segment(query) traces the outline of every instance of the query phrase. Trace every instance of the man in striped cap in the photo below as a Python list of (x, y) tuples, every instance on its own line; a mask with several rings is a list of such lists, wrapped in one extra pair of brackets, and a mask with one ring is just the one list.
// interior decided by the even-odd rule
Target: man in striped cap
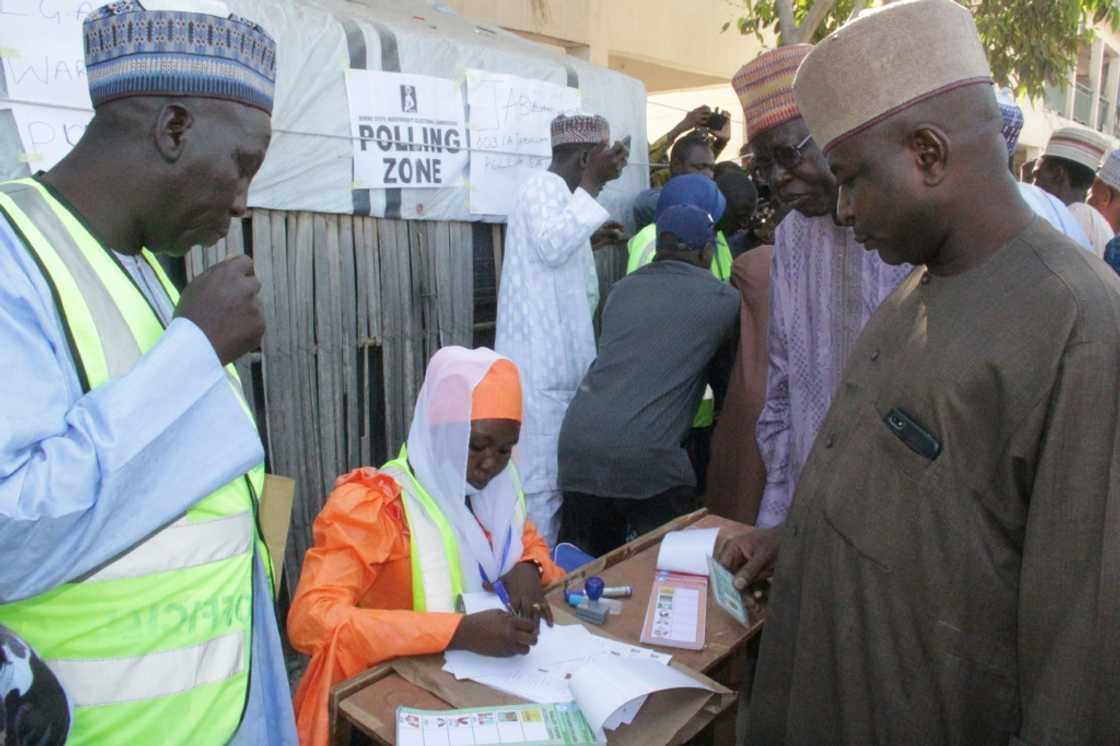
[[(1023, 197), (1033, 210), (1084, 248), (1092, 251), (1089, 241), (1080, 223), (1058, 198), (1033, 184), (1020, 181), (1018, 186)], [(1002, 121), (1002, 135), (1007, 145), (1009, 158), (1009, 168), (1013, 168), (1014, 155), (1019, 136), (1024, 123), (1023, 113), (1009, 90), (1003, 89), (997, 95)]]
[(1097, 173), (1089, 192), (1087, 203), (1101, 213), (1108, 222), (1114, 233), (1120, 233), (1120, 150), (1113, 150), (1108, 154)]
[[(856, 345), (801, 478), (782, 536), (753, 693), (750, 744), (1101, 744), (1114, 742), (1120, 727), (1120, 454), (1120, 400), (1115, 379), (1120, 362), (1120, 278), (1032, 213), (1010, 173), (988, 63), (969, 10), (951, 0), (904, 0), (863, 14), (819, 43), (800, 66), (794, 86), (800, 110), (838, 180), (838, 218), (889, 264), (911, 263), (917, 268), (875, 312)], [(733, 539), (720, 557), (750, 583), (773, 559)]]
[(0, 381), (0, 622), (26, 641), (59, 679), (73, 708), (70, 744), (296, 744), (287, 674), (275, 619), (270, 564), (255, 518), (263, 483), (264, 448), (231, 363), (260, 345), (264, 322), (251, 260), (243, 255), (218, 264), (177, 292), (156, 259), (215, 244), (247, 209), (247, 190), (269, 147), (276, 66), (276, 43), (260, 26), (235, 16), (215, 0), (150, 11), (136, 0), (119, 0), (90, 13), (82, 28), (94, 118), (75, 148), (49, 172), (0, 184), (0, 349), (5, 350), (5, 374)]
[(855, 239), (850, 228), (835, 223), (836, 183), (799, 110), (792, 89), (794, 73), (812, 47), (805, 44), (783, 47), (763, 54), (740, 69), (732, 81), (743, 107), (753, 159), (754, 180), (768, 185), (789, 211), (776, 230), (770, 283), (768, 347), (770, 364), (766, 387), (766, 402), (757, 424), (757, 441), (767, 473), (756, 524), (763, 528), (777, 526), (784, 520), (801, 471), (828, 407), (851, 348), (871, 313), (908, 273), (909, 267), (887, 267), (874, 252), (865, 252)]
[(1064, 202), (1074, 216), (1081, 224), (1089, 240), (1093, 251), (1099, 256), (1103, 255), (1104, 247), (1115, 234), (1102, 215), (1086, 203), (1086, 196), (1107, 149), (1107, 144), (1103, 137), (1094, 131), (1079, 127), (1066, 127), (1055, 131), (1051, 136), (1041, 157), (1036, 164), (1034, 172), (1034, 183)]

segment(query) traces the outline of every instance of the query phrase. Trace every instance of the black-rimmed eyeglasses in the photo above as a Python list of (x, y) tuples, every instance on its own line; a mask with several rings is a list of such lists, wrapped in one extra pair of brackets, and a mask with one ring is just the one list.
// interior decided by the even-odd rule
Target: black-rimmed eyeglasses
[(794, 168), (802, 161), (803, 151), (812, 141), (812, 136), (808, 135), (796, 145), (778, 145), (769, 149), (771, 158), (763, 159), (756, 157), (752, 165), (752, 177), (757, 181), (768, 182), (772, 170), (775, 163), (779, 164), (784, 169), (789, 170)]

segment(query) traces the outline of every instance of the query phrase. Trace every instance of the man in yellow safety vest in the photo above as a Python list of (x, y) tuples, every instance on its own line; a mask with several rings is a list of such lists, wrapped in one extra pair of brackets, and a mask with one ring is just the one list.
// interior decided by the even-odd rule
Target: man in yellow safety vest
[(93, 12), (82, 31), (94, 118), (73, 151), (48, 173), (0, 184), (0, 349), (7, 351), (0, 396), (0, 622), (28, 642), (62, 684), (73, 712), (69, 744), (296, 744), (294, 723), (273, 608), (267, 557), (257, 526), (256, 509), (263, 482), (263, 448), (231, 362), (259, 346), (264, 327), (252, 261), (242, 255), (220, 263), (177, 292), (156, 259), (214, 243), (247, 211), (247, 190), (269, 147), (276, 64), (274, 41), (260, 26), (232, 15), (146, 9), (136, 0), (121, 0)]

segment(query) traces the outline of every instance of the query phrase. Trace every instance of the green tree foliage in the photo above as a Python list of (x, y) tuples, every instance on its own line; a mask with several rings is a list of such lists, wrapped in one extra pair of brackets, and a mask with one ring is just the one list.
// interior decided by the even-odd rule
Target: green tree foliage
[[(997, 84), (1013, 88), (1019, 94), (1039, 98), (1047, 84), (1056, 85), (1067, 79), (1076, 62), (1079, 46), (1090, 42), (1093, 34), (1090, 24), (1103, 21), (1115, 29), (1120, 22), (1120, 8), (1111, 0), (955, 0), (972, 11)], [(753, 34), (763, 43), (771, 33), (781, 45), (818, 41), (833, 31), (855, 12), (867, 5), (880, 4), (863, 0), (738, 0), (745, 14), (723, 25), (725, 31), (734, 26), (742, 34)]]

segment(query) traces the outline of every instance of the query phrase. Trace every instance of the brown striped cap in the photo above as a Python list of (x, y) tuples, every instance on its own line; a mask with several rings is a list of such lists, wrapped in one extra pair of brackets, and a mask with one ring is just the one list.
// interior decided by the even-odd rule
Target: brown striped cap
[(609, 124), (603, 116), (579, 113), (571, 115), (560, 114), (551, 121), (551, 144), (552, 148), (567, 144), (593, 144), (609, 141)]
[(765, 53), (743, 66), (732, 79), (732, 85), (741, 102), (746, 121), (748, 139), (756, 137), (763, 132), (787, 121), (800, 117), (793, 91), (793, 81), (799, 65), (812, 49), (812, 44), (799, 44), (779, 48)]
[(1043, 156), (1060, 157), (1084, 165), (1094, 172), (1099, 168), (1108, 148), (1108, 143), (1101, 135), (1094, 131), (1081, 127), (1064, 127), (1053, 132), (1043, 152)]
[(970, 11), (951, 0), (904, 0), (861, 13), (816, 45), (800, 66), (794, 82), (795, 99), (814, 139), (826, 152), (838, 143), (918, 103), (966, 85), (991, 83), (991, 72)]
[(1120, 191), (1120, 150), (1112, 150), (1105, 159), (1097, 175), (1107, 186)]

